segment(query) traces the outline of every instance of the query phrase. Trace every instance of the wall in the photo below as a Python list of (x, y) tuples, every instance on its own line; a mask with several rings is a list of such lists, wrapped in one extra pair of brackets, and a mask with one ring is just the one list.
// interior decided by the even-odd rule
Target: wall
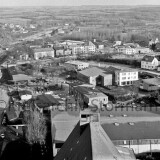
[(105, 76), (102, 76), (102, 84), (103, 86), (107, 86), (112, 85), (112, 74), (109, 74)]

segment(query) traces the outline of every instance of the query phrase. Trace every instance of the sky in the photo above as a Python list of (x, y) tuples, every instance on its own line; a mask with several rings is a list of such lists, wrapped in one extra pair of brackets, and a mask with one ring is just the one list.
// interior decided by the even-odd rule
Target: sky
[(160, 0), (0, 0), (0, 7), (7, 6), (72, 6), (89, 5), (160, 5)]

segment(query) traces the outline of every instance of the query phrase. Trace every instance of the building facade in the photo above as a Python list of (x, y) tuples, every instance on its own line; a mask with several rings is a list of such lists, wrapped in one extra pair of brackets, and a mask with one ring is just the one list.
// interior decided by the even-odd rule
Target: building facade
[(138, 71), (136, 70), (128, 70), (130, 69), (126, 70), (115, 71), (115, 83), (120, 86), (133, 85), (134, 80), (135, 81), (138, 81)]
[(154, 56), (144, 56), (141, 62), (141, 68), (151, 70), (157, 69), (158, 65), (159, 67), (159, 62), (157, 58)]

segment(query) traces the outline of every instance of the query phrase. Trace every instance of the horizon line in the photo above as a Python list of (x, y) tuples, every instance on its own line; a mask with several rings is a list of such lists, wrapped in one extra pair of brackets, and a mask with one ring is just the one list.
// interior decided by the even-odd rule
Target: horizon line
[(97, 6), (98, 8), (98, 6), (102, 7), (105, 6), (103, 7), (112, 6), (127, 6), (125, 7), (130, 6), (137, 7), (135, 6), (139, 7), (137, 6), (142, 6), (146, 7), (147, 6), (156, 7), (160, 6), (160, 4), (157, 5), (153, 4), (155, 5), (151, 4), (137, 4), (139, 5), (135, 4), (130, 5), (128, 4), (122, 4), (124, 5), (118, 4), (110, 4), (106, 5), (108, 4), (105, 5), (101, 4), (103, 5), (99, 4), (98, 4), (96, 5), (48, 5), (50, 6), (46, 5), (38, 5), (40, 6), (32, 5), (34, 6), (30, 5), (26, 5), (22, 6), (24, 5), (17, 6), (19, 5), (15, 6), (17, 5), (9, 6), (0, 6), (0, 8), (4, 8), (19, 7), (79, 7), (88, 6), (86, 7), (90, 6), (89, 7), (95, 6), (93, 7)]

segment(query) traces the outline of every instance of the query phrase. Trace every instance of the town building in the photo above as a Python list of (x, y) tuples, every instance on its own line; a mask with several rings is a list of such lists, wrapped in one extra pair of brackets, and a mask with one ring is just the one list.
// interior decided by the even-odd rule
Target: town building
[(108, 104), (108, 96), (107, 96), (101, 92), (97, 89), (92, 86), (93, 85), (81, 84), (83, 85), (72, 86), (69, 91), (70, 95), (74, 95), (75, 98), (78, 102), (81, 108), (82, 107), (86, 108), (91, 107), (95, 107), (99, 108), (103, 107), (102, 108)]
[[(111, 160), (115, 160), (115, 159), (119, 160), (123, 160), (125, 159), (130, 160), (134, 160), (136, 159), (134, 153), (132, 149), (125, 148), (123, 147), (115, 146), (110, 139), (101, 126), (99, 120), (99, 115), (96, 113), (91, 113), (87, 112), (87, 113), (83, 112), (80, 116), (80, 120), (76, 125), (67, 139), (57, 154), (54, 160), (65, 159), (63, 160), (68, 159), (73, 160), (77, 159), (90, 160), (106, 159)], [(54, 148), (54, 151), (56, 152), (56, 148)]]
[(95, 45), (97, 50), (104, 50), (104, 43), (100, 41), (97, 41), (95, 38), (92, 43)]
[(160, 87), (160, 78), (150, 78), (148, 79), (142, 79), (139, 84), (139, 88), (147, 91), (155, 91), (159, 89)]
[(144, 121), (146, 122), (137, 122), (119, 123), (110, 123), (112, 124), (105, 123), (101, 125), (109, 137), (112, 141), (114, 145), (119, 146), (125, 147), (133, 149), (135, 154), (143, 153), (147, 152), (151, 152), (155, 150), (160, 150), (160, 122), (158, 121), (150, 122)]
[(54, 57), (55, 55), (55, 53), (53, 49), (51, 48), (40, 48), (38, 49), (34, 49), (34, 56), (35, 60), (37, 60), (41, 58), (48, 57)]
[(62, 46), (56, 46), (55, 48), (54, 46), (55, 56), (56, 57), (63, 56), (64, 54), (64, 47)]
[(67, 56), (72, 55), (72, 50), (70, 49), (64, 49), (64, 56)]
[(152, 70), (157, 69), (158, 65), (159, 67), (159, 62), (157, 58), (153, 55), (149, 55), (151, 56), (147, 55), (145, 56), (144, 56), (141, 62), (141, 68), (146, 69)]
[(77, 78), (82, 81), (86, 83), (92, 84), (96, 86), (96, 85), (105, 86), (112, 85), (112, 74), (108, 73), (110, 74), (106, 73), (106, 71), (100, 68), (96, 67), (91, 67), (93, 68), (89, 68), (82, 71), (79, 71), (77, 74)]
[(115, 73), (115, 84), (119, 85), (119, 86), (134, 85), (132, 84), (136, 81), (138, 81), (138, 70), (130, 69), (125, 69), (121, 70), (116, 70)]
[(151, 53), (151, 52), (150, 48), (144, 47), (136, 47), (135, 49), (135, 53), (142, 53), (146, 54)]
[(127, 55), (131, 55), (136, 53), (136, 52), (135, 48), (133, 48), (129, 46), (116, 46), (116, 49), (118, 53), (122, 53)]
[(68, 68), (68, 66), (72, 68), (74, 68), (72, 69), (79, 71), (77, 70), (82, 70), (88, 68), (89, 67), (89, 63), (78, 61), (67, 61), (69, 62), (65, 62), (65, 66), (67, 66)]

